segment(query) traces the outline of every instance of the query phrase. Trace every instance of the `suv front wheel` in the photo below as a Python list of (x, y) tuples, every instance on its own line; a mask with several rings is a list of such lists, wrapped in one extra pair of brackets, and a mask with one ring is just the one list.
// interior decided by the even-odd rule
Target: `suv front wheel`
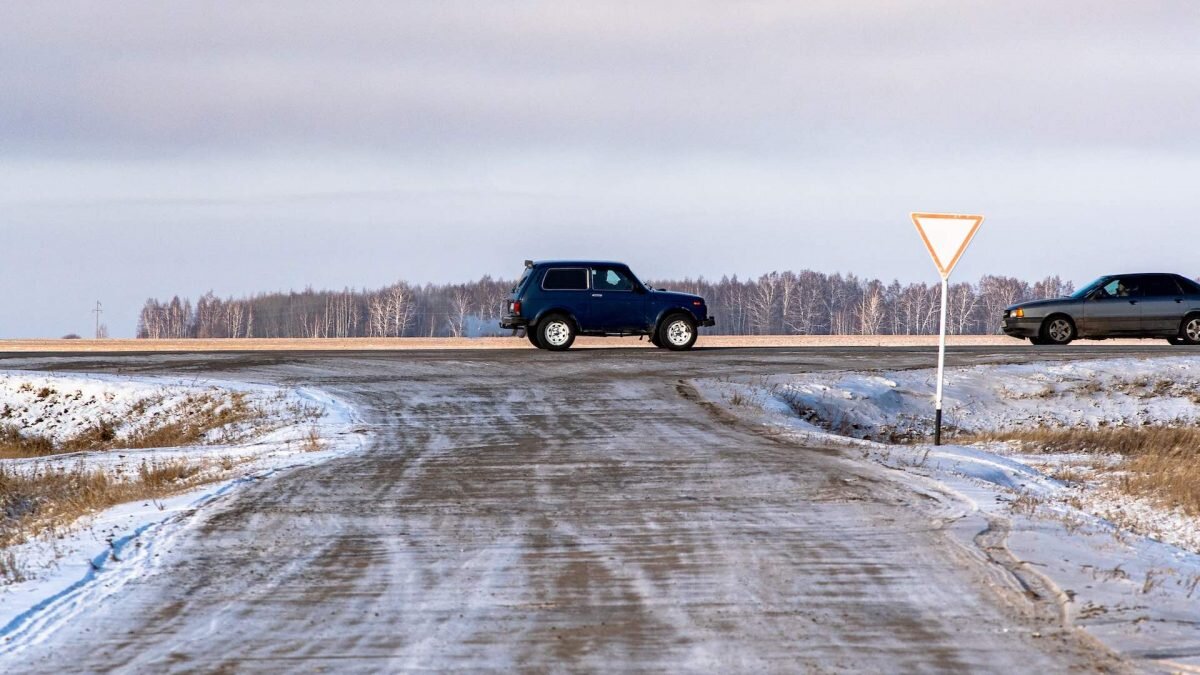
[(690, 350), (696, 342), (697, 336), (696, 322), (687, 315), (680, 313), (668, 316), (660, 325), (658, 331), (658, 340), (661, 345), (672, 351), (679, 351)]
[(570, 319), (562, 315), (552, 315), (539, 322), (537, 330), (538, 340), (542, 348), (554, 351), (563, 351), (569, 349), (576, 336), (576, 330)]

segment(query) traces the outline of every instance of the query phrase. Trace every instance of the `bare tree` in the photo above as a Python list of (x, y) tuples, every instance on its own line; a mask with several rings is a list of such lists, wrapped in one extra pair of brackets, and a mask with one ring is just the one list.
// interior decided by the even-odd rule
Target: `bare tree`
[(450, 302), (450, 311), (447, 319), (451, 336), (460, 337), (464, 336), (466, 322), (472, 305), (472, 299), (468, 291), (465, 287), (460, 286), (453, 289)]
[[(147, 300), (138, 317), (137, 335), (144, 338), (351, 337), (460, 336), (482, 331), (501, 335), (498, 322), (513, 282), (485, 277), (465, 284), (414, 286), (401, 281), (378, 290), (300, 291), (221, 299), (209, 291), (193, 303), (180, 297)], [(885, 284), (880, 280), (805, 270), (769, 273), (746, 282), (733, 275), (712, 282), (702, 278), (654, 282), (654, 286), (703, 295), (707, 299), (710, 313), (718, 318), (714, 334), (852, 334), (856, 333), (929, 334), (937, 332), (940, 284)], [(959, 283), (952, 286), (948, 300), (951, 333), (995, 333), (1004, 308), (1034, 296), (1052, 296), (1071, 292), (1072, 284), (1052, 276), (1033, 285), (1010, 277), (984, 276), (977, 284)]]
[(863, 335), (875, 335), (880, 333), (880, 328), (884, 320), (883, 287), (879, 281), (872, 281), (862, 291), (858, 309), (859, 325), (859, 332)]

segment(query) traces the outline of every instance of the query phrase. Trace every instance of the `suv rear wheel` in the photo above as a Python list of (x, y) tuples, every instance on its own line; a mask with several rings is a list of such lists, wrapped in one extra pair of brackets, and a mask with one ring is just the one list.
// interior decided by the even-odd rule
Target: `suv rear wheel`
[(537, 337), (541, 347), (554, 351), (563, 351), (569, 349), (576, 336), (576, 330), (570, 319), (562, 315), (552, 315), (542, 320), (538, 325)]
[(669, 350), (678, 351), (690, 350), (696, 342), (697, 334), (695, 321), (685, 314), (680, 313), (669, 316), (660, 323), (658, 333), (658, 341)]

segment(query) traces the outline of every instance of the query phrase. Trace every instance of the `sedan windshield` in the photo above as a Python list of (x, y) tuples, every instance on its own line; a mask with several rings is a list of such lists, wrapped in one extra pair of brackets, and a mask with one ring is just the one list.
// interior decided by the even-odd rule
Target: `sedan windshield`
[(1102, 287), (1111, 281), (1114, 278), (1110, 276), (1104, 276), (1088, 284), (1074, 293), (1071, 297), (1075, 299), (1084, 299), (1097, 289)]

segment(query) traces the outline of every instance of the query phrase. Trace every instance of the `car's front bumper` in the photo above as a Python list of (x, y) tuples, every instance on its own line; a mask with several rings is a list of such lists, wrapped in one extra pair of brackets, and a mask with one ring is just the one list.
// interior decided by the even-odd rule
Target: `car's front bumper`
[(1003, 331), (1008, 336), (1021, 339), (1037, 337), (1040, 331), (1042, 321), (1041, 318), (1010, 318), (1004, 320), (1003, 327)]

